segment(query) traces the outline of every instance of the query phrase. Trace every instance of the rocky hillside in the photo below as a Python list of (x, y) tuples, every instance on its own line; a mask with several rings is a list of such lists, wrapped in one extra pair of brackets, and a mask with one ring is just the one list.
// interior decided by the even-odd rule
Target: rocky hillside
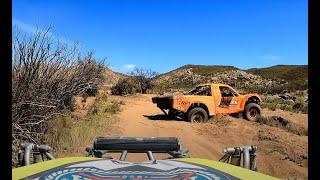
[(186, 89), (202, 83), (224, 83), (233, 86), (242, 91), (248, 91), (262, 93), (278, 93), (284, 90), (288, 91), (293, 90), (302, 90), (307, 88), (307, 86), (297, 86), (297, 84), (307, 83), (307, 73), (304, 71), (307, 70), (307, 66), (276, 66), (268, 68), (241, 70), (238, 68), (231, 66), (214, 66), (192, 65), (186, 65), (164, 74), (162, 74), (154, 78), (155, 85), (157, 83), (160, 90), (175, 89)]
[(127, 75), (117, 72), (115, 72), (108, 68), (106, 68), (104, 74), (105, 80), (103, 84), (103, 88), (105, 89), (109, 89), (109, 88), (117, 83), (120, 79), (128, 77)]
[(239, 70), (239, 69), (233, 66), (225, 66), (217, 65), (213, 66), (207, 65), (193, 65), (189, 64), (180, 67), (167, 73), (162, 74), (159, 76), (162, 76), (169, 75), (178, 71), (192, 68), (192, 71), (196, 74), (198, 74), (204, 76), (211, 76), (215, 74), (215, 73), (227, 71), (232, 70)]
[(277, 80), (282, 80), (287, 81), (290, 86), (294, 89), (296, 89), (303, 90), (307, 88), (308, 84), (308, 66), (306, 65), (276, 65), (278, 66), (274, 66), (265, 68), (253, 68), (246, 71), (248, 72), (257, 75), (259, 75), (265, 78)]
[(180, 87), (184, 88), (185, 87), (190, 87), (199, 82), (204, 83), (203, 81), (205, 81), (206, 77), (210, 77), (215, 75), (216, 73), (220, 73), (232, 70), (236, 70), (238, 69), (232, 66), (215, 66), (193, 65), (185, 65), (181, 67), (171, 71), (167, 73), (161, 74), (154, 78), (154, 82), (157, 84), (162, 84), (166, 85), (171, 88)]

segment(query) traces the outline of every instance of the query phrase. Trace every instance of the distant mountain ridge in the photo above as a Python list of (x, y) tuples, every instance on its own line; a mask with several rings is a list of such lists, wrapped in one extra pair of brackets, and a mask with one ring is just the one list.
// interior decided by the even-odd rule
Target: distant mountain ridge
[(220, 72), (228, 70), (236, 70), (240, 69), (233, 66), (214, 65), (197, 65), (187, 64), (175, 69), (165, 73), (159, 74), (158, 77), (161, 76), (169, 74), (174, 72), (177, 71), (185, 69), (193, 68), (195, 73), (202, 75), (215, 74), (213, 73)]
[(105, 68), (104, 75), (105, 80), (103, 84), (104, 87), (109, 88), (114, 85), (121, 79), (128, 77), (128, 76), (122, 73), (116, 72), (112, 70), (109, 68)]
[(276, 87), (277, 88), (285, 88), (295, 90), (302, 90), (307, 89), (308, 83), (308, 65), (278, 65), (269, 67), (261, 68), (253, 68), (246, 70), (242, 70), (238, 68), (233, 66), (213, 65), (195, 65), (189, 64), (180, 67), (171, 71), (159, 75), (154, 78), (154, 82), (161, 85), (161, 89), (176, 88), (189, 88), (195, 85), (200, 83), (217, 82), (233, 85), (239, 88), (255, 89), (258, 88), (267, 88), (271, 89)]
[[(262, 93), (266, 91), (279, 92), (285, 90), (291, 91), (298, 90), (304, 90), (308, 88), (308, 65), (277, 65), (269, 67), (259, 68), (252, 68), (245, 70), (233, 66), (213, 65), (198, 65), (188, 64), (165, 73), (159, 74), (151, 80), (156, 84), (158, 89), (162, 90), (175, 89), (187, 89), (199, 84), (206, 83), (223, 83), (228, 84), (242, 90)], [(105, 73), (106, 77), (111, 77), (106, 84), (109, 87), (115, 84), (119, 79), (128, 77), (130, 76), (115, 72), (107, 69)]]
[(273, 66), (264, 68), (252, 68), (245, 71), (253, 74), (262, 76), (263, 78), (274, 79), (272, 78), (282, 79), (292, 83), (301, 84), (303, 84), (307, 82), (308, 78), (308, 65), (275, 65), (277, 66)]

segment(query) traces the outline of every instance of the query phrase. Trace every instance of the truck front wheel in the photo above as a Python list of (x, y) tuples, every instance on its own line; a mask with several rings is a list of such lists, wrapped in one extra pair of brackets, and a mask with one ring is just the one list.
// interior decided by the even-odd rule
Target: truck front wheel
[(187, 120), (190, 122), (195, 123), (200, 123), (208, 121), (208, 114), (203, 108), (199, 107), (196, 107), (192, 109), (188, 112), (187, 116)]
[(255, 103), (250, 103), (246, 105), (244, 110), (243, 113), (243, 117), (248, 120), (250, 121), (254, 121), (257, 117), (261, 115), (261, 109), (259, 105)]

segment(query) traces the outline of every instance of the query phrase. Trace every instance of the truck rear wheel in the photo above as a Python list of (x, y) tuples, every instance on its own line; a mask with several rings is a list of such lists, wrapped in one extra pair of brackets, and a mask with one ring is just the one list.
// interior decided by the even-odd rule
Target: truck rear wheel
[(250, 103), (246, 105), (244, 111), (243, 110), (243, 115), (244, 119), (246, 119), (250, 121), (254, 121), (258, 116), (261, 116), (261, 109), (259, 105), (255, 103)]
[(208, 114), (203, 108), (199, 107), (196, 107), (192, 109), (188, 112), (187, 116), (187, 120), (190, 122), (195, 123), (200, 123), (208, 121)]

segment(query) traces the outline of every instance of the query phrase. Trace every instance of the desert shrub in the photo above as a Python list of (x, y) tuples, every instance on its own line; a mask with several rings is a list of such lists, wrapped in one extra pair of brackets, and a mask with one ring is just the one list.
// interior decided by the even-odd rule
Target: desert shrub
[(292, 106), (293, 111), (297, 112), (308, 113), (308, 104), (304, 102), (304, 101), (299, 98), (298, 98), (297, 102)]
[(103, 135), (108, 127), (114, 122), (112, 115), (120, 110), (120, 103), (115, 101), (108, 100), (107, 96), (103, 94), (98, 94), (93, 107), (85, 117), (79, 118), (73, 117), (70, 115), (56, 116), (54, 120), (49, 122), (49, 127), (48, 131), (45, 136), (46, 143), (50, 144), (54, 149), (58, 158), (62, 154), (68, 153), (72, 154), (77, 153), (83, 153), (84, 149), (84, 143), (91, 144), (96, 136)]
[(127, 79), (122, 79), (118, 81), (115, 85), (111, 87), (111, 93), (114, 95), (126, 95), (135, 93), (136, 91), (137, 86), (136, 86), (130, 78), (125, 78)]
[(294, 112), (292, 106), (293, 105), (283, 104), (279, 104), (280, 108), (279, 109), (286, 111)]
[(91, 87), (89, 88), (84, 91), (83, 95), (87, 97), (88, 96), (96, 96), (98, 92), (98, 86), (97, 85), (93, 87)]
[(277, 105), (279, 104), (275, 103), (263, 103), (260, 105), (264, 108), (267, 108), (273, 111), (275, 111), (277, 109)]
[(141, 93), (142, 94), (146, 94), (148, 90), (150, 90), (155, 87), (155, 83), (151, 80), (157, 75), (157, 72), (150, 70), (152, 69), (134, 68), (134, 70), (129, 73), (131, 76), (132, 80), (137, 87), (137, 91)]
[(269, 96), (267, 96), (262, 99), (261, 107), (263, 108), (267, 108), (273, 111), (276, 111), (274, 110), (279, 109), (279, 104), (280, 106), (281, 102), (279, 98), (275, 98), (271, 96), (271, 97)]
[(12, 160), (13, 164), (17, 164), (17, 157), (18, 145), (24, 141), (40, 144), (44, 141), (44, 135), (48, 129), (48, 123), (56, 115), (72, 110), (73, 98), (74, 95), (88, 94), (93, 95), (95, 90), (103, 80), (103, 71), (104, 69), (103, 62), (98, 63), (92, 52), (82, 55), (77, 45), (72, 46), (53, 38), (50, 33), (50, 27), (45, 31), (40, 30), (33, 34), (24, 34), (18, 31), (18, 29), (14, 29), (13, 34), (12, 76), (12, 151), (13, 149)]
[(115, 95), (123, 95), (132, 94), (138, 92), (144, 94), (148, 93), (157, 92), (159, 87), (156, 83), (152, 81), (152, 77), (153, 79), (155, 77), (157, 73), (149, 69), (137, 68), (136, 68), (131, 72), (129, 73), (131, 77), (124, 79), (120, 80), (112, 87), (111, 88), (111, 93)]
[(279, 109), (286, 111), (288, 111), (298, 113), (298, 112), (307, 113), (308, 111), (308, 104), (304, 102), (302, 98), (301, 97), (297, 97), (295, 101), (289, 100), (281, 100), (283, 99), (267, 96), (263, 99), (261, 105), (263, 108), (267, 108), (274, 111), (274, 110)]
[(305, 92), (303, 91), (297, 91), (293, 93), (294, 96), (303, 97), (305, 94)]
[(108, 96), (104, 94), (97, 96), (96, 101), (97, 103), (93, 106), (92, 110), (92, 114), (113, 113), (111, 114), (113, 114), (119, 111), (120, 111), (120, 102), (116, 101), (109, 101), (107, 97)]
[(286, 86), (282, 85), (265, 86), (253, 86), (249, 85), (251, 86), (246, 86), (243, 88), (244, 92), (249, 93), (267, 94), (271, 95), (280, 94), (287, 92), (289, 92), (289, 91)]

